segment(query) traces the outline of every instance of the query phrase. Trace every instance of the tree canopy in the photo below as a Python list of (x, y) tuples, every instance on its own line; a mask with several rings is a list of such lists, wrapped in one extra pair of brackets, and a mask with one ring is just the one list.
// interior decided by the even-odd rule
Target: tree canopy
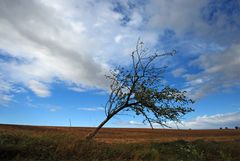
[(122, 67), (118, 67), (110, 72), (110, 75), (105, 77), (110, 80), (110, 92), (109, 97), (106, 103), (105, 108), (106, 119), (100, 124), (98, 128), (87, 136), (87, 138), (93, 138), (97, 133), (100, 128), (114, 116), (121, 111), (134, 111), (138, 115), (142, 115), (144, 118), (143, 122), (148, 122), (152, 129), (154, 127), (153, 124), (156, 123), (162, 126), (167, 126), (168, 128), (167, 121), (180, 122), (181, 117), (189, 112), (194, 111), (188, 105), (194, 102), (194, 101), (186, 97), (186, 92), (177, 89), (163, 83), (163, 76), (166, 66), (160, 66), (158, 61), (161, 57), (168, 56), (173, 56), (176, 52), (175, 50), (171, 52), (160, 54), (157, 52), (152, 53), (144, 47), (144, 43), (139, 40), (137, 43), (136, 48), (131, 54), (131, 58), (132, 62), (130, 66), (126, 68)]

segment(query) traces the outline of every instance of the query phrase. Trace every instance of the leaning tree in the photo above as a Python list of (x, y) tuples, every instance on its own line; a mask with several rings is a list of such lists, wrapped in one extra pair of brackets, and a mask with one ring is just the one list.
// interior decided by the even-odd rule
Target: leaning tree
[(142, 115), (144, 119), (143, 122), (148, 122), (152, 129), (154, 124), (159, 124), (159, 125), (168, 127), (167, 122), (168, 121), (180, 122), (180, 118), (187, 113), (193, 111), (193, 109), (187, 106), (194, 101), (186, 97), (186, 92), (171, 87), (163, 83), (163, 74), (166, 68), (166, 66), (159, 65), (159, 58), (165, 56), (173, 56), (176, 52), (175, 50), (171, 52), (167, 53), (160, 54), (157, 52), (153, 53), (145, 48), (143, 43), (139, 40), (136, 45), (136, 49), (132, 52), (131, 57), (132, 62), (130, 66), (126, 68), (119, 67), (111, 71), (106, 77), (110, 82), (110, 94), (105, 106), (105, 111), (106, 117), (96, 129), (87, 135), (86, 139), (89, 140), (95, 137), (99, 130), (114, 116), (118, 114), (123, 111), (132, 111), (136, 113), (136, 115)]

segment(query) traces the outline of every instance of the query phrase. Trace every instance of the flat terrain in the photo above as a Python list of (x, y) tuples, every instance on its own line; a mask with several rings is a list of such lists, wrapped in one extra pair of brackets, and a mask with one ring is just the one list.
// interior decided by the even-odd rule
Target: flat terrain
[(35, 126), (5, 125), (0, 125), (0, 160), (3, 161), (109, 161), (113, 160), (120, 161), (177, 161), (204, 161), (208, 160), (213, 161), (239, 161), (240, 155), (240, 130), (229, 129), (227, 130), (186, 130), (152, 129), (102, 128), (94, 141), (88, 141), (84, 140), (85, 136), (95, 128), (70, 127), (57, 127)]
[[(156, 142), (168, 142), (180, 140), (191, 141), (197, 140), (212, 141), (240, 141), (240, 130), (231, 129), (213, 130), (187, 130), (165, 129), (154, 129), (128, 128), (102, 128), (96, 138), (97, 141), (108, 143), (133, 143)], [(0, 133), (17, 133), (15, 134), (21, 133), (28, 134), (32, 136), (53, 135), (65, 135), (72, 136), (79, 139), (83, 139), (87, 134), (91, 132), (95, 128), (77, 127), (63, 127), (41, 126), (35, 126), (13, 125), (6, 125), (0, 124)]]

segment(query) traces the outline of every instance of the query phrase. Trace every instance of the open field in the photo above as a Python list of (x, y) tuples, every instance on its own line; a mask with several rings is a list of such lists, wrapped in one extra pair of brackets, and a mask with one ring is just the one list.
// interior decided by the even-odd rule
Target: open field
[(239, 161), (240, 155), (240, 130), (235, 130), (231, 129), (225, 130), (179, 130), (157, 129), (153, 130), (149, 129), (138, 129), (116, 128), (105, 128), (101, 130), (95, 141), (89, 142), (84, 141), (83, 138), (94, 128), (60, 127), (28, 126), (6, 125), (0, 125), (0, 161), (6, 161), (10, 160), (17, 161), (47, 161), (86, 160), (161, 160), (165, 161), (170, 160), (187, 160), (185, 161), (194, 160), (198, 161), (203, 160), (229, 160)]
[[(121, 143), (154, 142), (165, 142), (181, 140), (190, 141), (198, 140), (213, 141), (229, 141), (240, 140), (240, 130), (231, 129), (225, 130), (226, 129), (220, 130), (186, 130), (164, 129), (154, 129), (128, 128), (102, 128), (96, 138), (97, 141), (109, 143)], [(0, 125), (0, 132), (15, 133), (23, 133), (28, 134), (33, 136), (42, 135), (67, 135), (75, 137), (79, 139), (84, 138), (89, 132), (93, 130), (93, 128), (77, 127), (59, 127), (37, 126)]]

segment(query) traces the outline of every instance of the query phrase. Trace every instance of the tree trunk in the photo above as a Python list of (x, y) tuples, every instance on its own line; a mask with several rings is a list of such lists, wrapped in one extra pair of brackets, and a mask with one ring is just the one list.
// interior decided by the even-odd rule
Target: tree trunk
[(95, 130), (87, 135), (86, 138), (86, 140), (92, 140), (101, 128), (111, 119), (113, 115), (109, 116), (95, 129)]
[(116, 110), (114, 111), (106, 117), (106, 118), (95, 130), (87, 135), (85, 139), (88, 140), (92, 140), (101, 128), (115, 115), (119, 112), (130, 105), (126, 104), (120, 107)]

